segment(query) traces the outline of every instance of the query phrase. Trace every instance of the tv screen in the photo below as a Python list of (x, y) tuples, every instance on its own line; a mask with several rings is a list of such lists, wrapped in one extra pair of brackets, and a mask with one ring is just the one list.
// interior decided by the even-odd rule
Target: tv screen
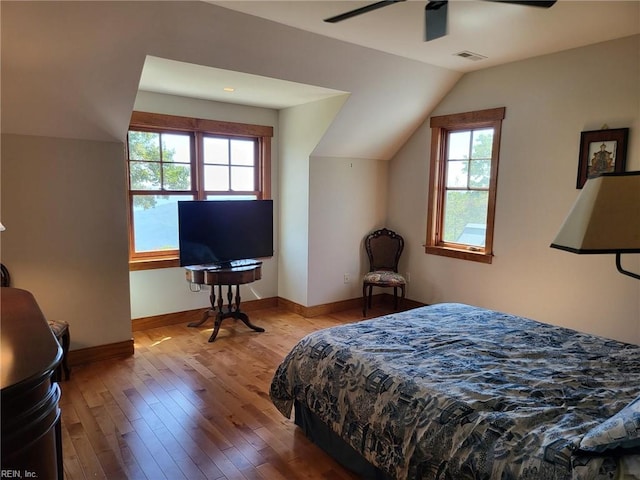
[(213, 264), (228, 265), (233, 261), (269, 257), (273, 255), (273, 200), (235, 200), (221, 201), (178, 201), (179, 238), (179, 253), (181, 266)]

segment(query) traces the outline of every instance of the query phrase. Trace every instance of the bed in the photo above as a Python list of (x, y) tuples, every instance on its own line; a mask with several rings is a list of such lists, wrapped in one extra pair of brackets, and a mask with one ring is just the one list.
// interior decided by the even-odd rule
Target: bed
[(443, 303), (314, 332), (300, 340), (276, 370), (271, 384), (270, 397), (277, 409), (289, 419), (295, 408), (295, 421), (313, 441), (364, 478), (391, 479), (499, 479), (504, 480), (591, 479), (640, 479), (640, 346), (602, 338), (504, 313), (461, 304)]

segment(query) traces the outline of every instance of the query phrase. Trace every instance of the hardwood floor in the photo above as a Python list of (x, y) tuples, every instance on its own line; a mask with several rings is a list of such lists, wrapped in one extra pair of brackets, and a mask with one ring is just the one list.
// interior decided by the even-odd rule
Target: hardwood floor
[[(273, 373), (286, 353), (303, 336), (318, 329), (361, 320), (361, 310), (351, 310), (313, 318), (306, 318), (286, 310), (274, 308), (250, 312), (252, 322), (267, 329), (265, 333), (254, 332), (241, 323), (230, 319), (224, 321), (215, 342), (207, 343), (212, 330), (211, 321), (199, 328), (175, 325), (134, 332), (135, 355), (126, 359), (75, 366), (70, 380), (61, 383), (62, 430), (65, 478), (69, 480), (86, 479), (147, 479), (151, 480), (204, 479), (357, 479), (355, 475), (344, 469), (308, 440), (292, 421), (282, 416), (270, 402), (268, 392)], [(374, 306), (367, 317), (388, 313), (388, 307)]]

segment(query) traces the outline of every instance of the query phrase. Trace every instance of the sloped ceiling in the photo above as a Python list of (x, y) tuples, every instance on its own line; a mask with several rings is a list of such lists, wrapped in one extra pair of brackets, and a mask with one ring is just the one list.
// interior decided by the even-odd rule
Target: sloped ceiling
[[(463, 72), (306, 31), (302, 29), (204, 2), (178, 1), (116, 2), (21, 2), (2, 1), (0, 5), (1, 23), (1, 132), (123, 142), (141, 77), (148, 89), (157, 91), (168, 86), (157, 86), (158, 76), (150, 80), (142, 75), (146, 60), (154, 58), (162, 62), (215, 68), (213, 78), (223, 79), (222, 71), (253, 75), (251, 86), (262, 86), (261, 77), (315, 87), (320, 91), (349, 92), (349, 98), (315, 151), (318, 156), (389, 159), (461, 76)], [(171, 93), (196, 96), (205, 96), (183, 78), (179, 83), (182, 89)], [(279, 5), (286, 2), (248, 2)], [(213, 81), (211, 91), (220, 86)], [(285, 103), (272, 108), (286, 108)], [(349, 7), (357, 2), (345, 2)]]
[[(413, 0), (401, 1), (338, 23), (326, 23), (323, 19), (367, 5), (371, 5), (376, 0), (362, 1), (309, 0), (273, 1), (255, 0), (208, 0), (216, 4), (308, 31), (460, 72), (468, 72), (497, 65), (632, 35), (640, 32), (640, 3), (636, 0), (559, 0), (550, 8), (544, 8), (481, 0), (449, 0), (448, 13), (448, 36), (424, 43), (424, 11), (428, 0)], [(487, 58), (473, 61), (455, 56), (460, 51), (470, 51)]]
[(202, 2), (3, 2), (1, 6), (2, 90), (2, 132), (68, 138), (116, 141), (124, 140), (145, 60), (148, 56), (255, 75), (350, 93), (350, 97), (318, 147), (318, 155), (360, 158), (390, 158), (443, 95), (460, 78), (460, 73), (336, 40)]

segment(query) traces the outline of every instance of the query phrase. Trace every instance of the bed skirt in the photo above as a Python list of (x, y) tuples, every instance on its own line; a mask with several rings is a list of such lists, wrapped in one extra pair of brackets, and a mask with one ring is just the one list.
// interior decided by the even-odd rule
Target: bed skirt
[(295, 400), (294, 406), (295, 412), (294, 421), (302, 430), (307, 438), (323, 450), (335, 460), (343, 466), (358, 475), (365, 480), (393, 480), (381, 470), (370, 463), (341, 438), (323, 423), (317, 416), (306, 407)]

